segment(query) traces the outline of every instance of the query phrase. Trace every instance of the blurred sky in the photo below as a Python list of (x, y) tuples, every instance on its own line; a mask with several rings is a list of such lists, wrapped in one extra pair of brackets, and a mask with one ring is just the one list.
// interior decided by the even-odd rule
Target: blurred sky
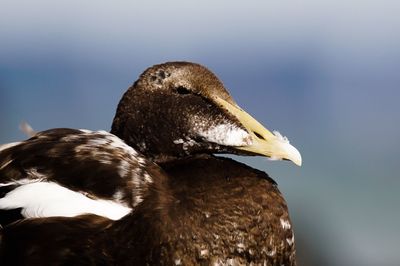
[(0, 5), (0, 143), (20, 140), (26, 137), (17, 129), (21, 121), (26, 120), (37, 130), (59, 127), (98, 129), (109, 129), (119, 98), (145, 68), (157, 63), (174, 60), (194, 61), (207, 66), (221, 78), (239, 104), (270, 129), (279, 129), (302, 152), (304, 166), (299, 168), (287, 162), (271, 162), (259, 157), (234, 157), (267, 172), (277, 181), (288, 202), (297, 238), (300, 265), (400, 265), (400, 191), (399, 160), (400, 140), (400, 3), (396, 1), (319, 1), (315, 0), (295, 1), (104, 1), (2, 1)]

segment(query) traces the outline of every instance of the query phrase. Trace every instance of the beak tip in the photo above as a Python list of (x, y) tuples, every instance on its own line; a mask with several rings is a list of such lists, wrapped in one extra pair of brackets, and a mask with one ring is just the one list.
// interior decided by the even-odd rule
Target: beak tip
[(302, 157), (300, 153), (295, 147), (291, 145), (291, 150), (290, 148), (291, 152), (289, 154), (288, 159), (292, 161), (292, 162), (298, 166), (302, 166)]
[(293, 163), (300, 167), (302, 166), (302, 160), (301, 155), (297, 160), (293, 160)]

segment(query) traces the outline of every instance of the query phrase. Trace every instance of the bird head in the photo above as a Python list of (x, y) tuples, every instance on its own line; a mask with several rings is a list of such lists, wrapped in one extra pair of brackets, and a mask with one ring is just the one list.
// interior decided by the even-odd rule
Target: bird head
[(163, 161), (195, 154), (208, 153), (230, 153), (246, 155), (259, 155), (278, 160), (289, 160), (300, 166), (302, 161), (301, 156), (297, 149), (291, 145), (286, 137), (282, 137), (278, 132), (271, 132), (236, 104), (220, 80), (208, 69), (198, 64), (186, 62), (170, 62), (164, 64), (156, 65), (146, 70), (132, 86), (126, 91), (119, 104), (113, 123), (111, 132), (121, 138), (130, 145), (157, 161)]

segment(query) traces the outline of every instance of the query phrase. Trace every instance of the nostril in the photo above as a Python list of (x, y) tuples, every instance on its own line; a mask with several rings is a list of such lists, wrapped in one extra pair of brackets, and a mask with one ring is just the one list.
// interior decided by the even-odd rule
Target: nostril
[(252, 132), (260, 139), (265, 140), (265, 138), (260, 134), (256, 132)]

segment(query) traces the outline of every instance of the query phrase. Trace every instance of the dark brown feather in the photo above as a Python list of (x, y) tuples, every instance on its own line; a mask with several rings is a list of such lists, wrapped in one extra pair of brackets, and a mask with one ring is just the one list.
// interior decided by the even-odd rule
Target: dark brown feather
[[(144, 204), (139, 205), (131, 214), (118, 221), (112, 223), (107, 219), (90, 216), (75, 218), (58, 218), (30, 220), (4, 228), (2, 250), (6, 258), (3, 265), (23, 265), (27, 261), (33, 261), (39, 265), (46, 265), (51, 261), (56, 265), (66, 265), (72, 262), (76, 265), (209, 265), (216, 263), (231, 265), (243, 265), (253, 263), (257, 265), (295, 265), (295, 245), (291, 242), (293, 235), (292, 229), (283, 227), (280, 219), (289, 222), (287, 206), (274, 181), (266, 174), (230, 159), (207, 156), (199, 156), (166, 164), (162, 166), (172, 178), (166, 179), (162, 177), (149, 191), (145, 198)], [(158, 169), (151, 169), (152, 175), (162, 176)]]

